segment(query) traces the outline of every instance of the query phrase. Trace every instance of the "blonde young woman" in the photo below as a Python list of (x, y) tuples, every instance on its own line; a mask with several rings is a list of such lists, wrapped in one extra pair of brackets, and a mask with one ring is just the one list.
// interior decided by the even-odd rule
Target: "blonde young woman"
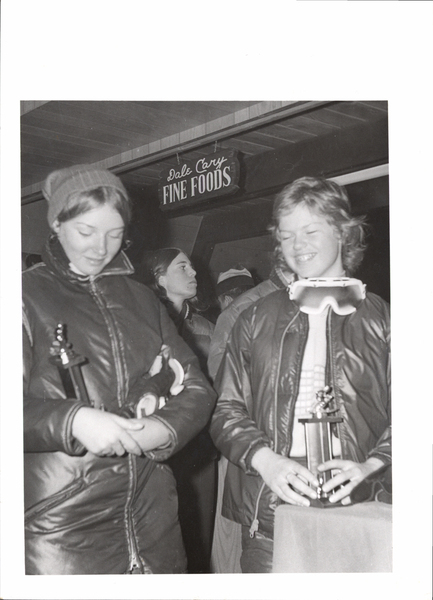
[[(275, 239), (277, 259), (296, 275), (296, 280), (288, 289), (276, 291), (258, 301), (240, 315), (233, 327), (215, 383), (219, 397), (211, 423), (211, 435), (217, 447), (229, 460), (226, 478), (222, 515), (242, 525), (242, 544), (241, 567), (243, 572), (272, 572), (274, 513), (279, 502), (307, 506), (318, 498), (319, 473), (331, 473), (330, 479), (323, 485), (322, 492), (328, 494), (331, 503), (350, 504), (352, 491), (368, 477), (391, 469), (390, 341), (389, 304), (373, 293), (364, 294), (362, 283), (351, 278), (361, 261), (365, 247), (363, 221), (351, 215), (349, 201), (345, 190), (332, 181), (306, 177), (289, 184), (277, 197), (274, 205), (272, 230)], [(317, 396), (326, 387), (332, 389), (334, 407), (342, 418), (334, 437), (334, 455), (313, 473), (307, 468), (306, 449), (303, 426), (299, 419), (307, 415)], [(324, 295), (310, 284), (317, 278), (328, 288)], [(341, 294), (342, 285), (347, 285), (346, 292)]]

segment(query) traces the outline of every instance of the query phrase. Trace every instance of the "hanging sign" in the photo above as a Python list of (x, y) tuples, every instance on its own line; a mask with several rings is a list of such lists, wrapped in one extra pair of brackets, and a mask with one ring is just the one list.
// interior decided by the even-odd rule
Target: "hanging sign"
[(163, 171), (160, 176), (160, 181), (158, 190), (161, 210), (167, 210), (194, 204), (204, 200), (229, 194), (238, 190), (239, 172), (239, 163), (236, 150), (229, 149), (223, 151), (204, 156), (192, 161), (188, 160), (181, 161), (177, 166)]

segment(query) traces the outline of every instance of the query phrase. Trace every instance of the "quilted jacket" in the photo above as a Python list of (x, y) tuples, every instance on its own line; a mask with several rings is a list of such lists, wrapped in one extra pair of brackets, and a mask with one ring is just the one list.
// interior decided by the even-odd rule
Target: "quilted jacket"
[[(164, 461), (180, 449), (206, 425), (215, 401), (215, 394), (200, 371), (196, 358), (178, 334), (166, 311), (150, 289), (127, 276), (134, 271), (125, 254), (121, 253), (97, 276), (80, 276), (69, 270), (67, 259), (57, 238), (50, 238), (43, 255), (44, 261), (23, 273), (24, 416), (26, 574), (176, 573), (185, 571), (185, 557), (178, 521), (175, 482), (171, 470)], [(151, 417), (162, 421), (170, 431), (170, 443), (143, 456), (99, 457), (85, 450), (71, 434), (73, 418), (83, 403), (66, 396), (57, 367), (48, 360), (57, 323), (66, 324), (68, 337), (74, 351), (88, 359), (81, 369), (91, 403), (105, 411), (116, 411), (126, 402), (129, 390), (141, 375), (147, 373), (163, 344), (167, 344), (185, 370), (185, 389)]]
[[(279, 290), (261, 299), (241, 314), (233, 328), (215, 384), (219, 397), (211, 424), (211, 434), (216, 446), (229, 460), (226, 478), (222, 515), (230, 519), (252, 527), (251, 533), (257, 530), (268, 538), (273, 538), (274, 511), (280, 501), (251, 466), (251, 458), (258, 449), (266, 445), (285, 457), (290, 455), (295, 402), (297, 398), (302, 360), (308, 333), (308, 317), (290, 300), (286, 290)], [(343, 420), (338, 431), (342, 450), (342, 458), (362, 462), (372, 455), (378, 457), (388, 466), (391, 462), (390, 339), (389, 305), (379, 297), (369, 293), (356, 312), (344, 317), (330, 311), (327, 322), (328, 354), (327, 383), (332, 387), (337, 407)]]
[(210, 344), (207, 366), (212, 382), (215, 378), (222, 359), (230, 332), (239, 315), (252, 304), (261, 298), (279, 289), (285, 289), (290, 283), (292, 276), (283, 274), (279, 268), (274, 267), (268, 279), (260, 283), (251, 289), (243, 293), (232, 301), (227, 308), (222, 311), (217, 320)]

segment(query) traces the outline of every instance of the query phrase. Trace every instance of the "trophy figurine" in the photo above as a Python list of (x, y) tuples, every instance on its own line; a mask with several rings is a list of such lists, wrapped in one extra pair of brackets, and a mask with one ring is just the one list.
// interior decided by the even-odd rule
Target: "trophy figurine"
[(307, 457), (307, 466), (310, 471), (318, 476), (319, 486), (317, 490), (317, 500), (309, 502), (311, 506), (321, 507), (334, 506), (329, 500), (326, 494), (322, 490), (322, 485), (332, 477), (332, 473), (327, 472), (319, 473), (317, 469), (318, 465), (333, 458), (332, 449), (332, 438), (331, 425), (343, 421), (341, 417), (335, 415), (337, 409), (329, 406), (334, 397), (331, 393), (331, 387), (326, 385), (323, 389), (316, 392), (316, 402), (310, 410), (311, 417), (300, 418), (298, 421), (304, 424), (305, 437)]
[(81, 371), (81, 365), (88, 361), (86, 358), (75, 353), (72, 349), (72, 345), (67, 342), (66, 331), (66, 326), (63, 324), (58, 324), (55, 330), (55, 338), (50, 349), (50, 362), (57, 366), (65, 392), (67, 396), (81, 401), (90, 404), (88, 395)]

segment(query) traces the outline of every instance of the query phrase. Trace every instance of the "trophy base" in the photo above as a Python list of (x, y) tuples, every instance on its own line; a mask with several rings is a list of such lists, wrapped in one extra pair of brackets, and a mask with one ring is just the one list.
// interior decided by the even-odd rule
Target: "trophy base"
[(310, 503), (310, 507), (319, 508), (330, 508), (339, 507), (343, 506), (340, 501), (338, 502), (334, 502), (330, 503), (329, 498), (324, 497), (326, 498), (315, 499), (311, 499), (309, 498)]

